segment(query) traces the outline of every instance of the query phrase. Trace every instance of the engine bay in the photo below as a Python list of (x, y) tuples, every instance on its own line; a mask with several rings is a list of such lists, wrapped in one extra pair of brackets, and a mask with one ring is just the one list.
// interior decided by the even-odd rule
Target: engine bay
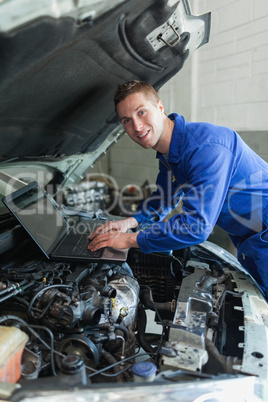
[(166, 381), (209, 378), (216, 375), (240, 373), (245, 358), (243, 346), (245, 342), (245, 328), (243, 302), (244, 292), (240, 290), (231, 264), (215, 256), (207, 248), (196, 246), (170, 254), (156, 254), (146, 255), (136, 249), (131, 249), (127, 261), (121, 264), (102, 263), (70, 264), (37, 259), (29, 261), (20, 266), (2, 266), (0, 289), (0, 326), (17, 327), (29, 336), (22, 355), (20, 382), (24, 385), (38, 379), (47, 380), (65, 378), (71, 376), (80, 384), (110, 382), (132, 382), (135, 376), (133, 368), (139, 362), (151, 362), (158, 380)]
[[(45, 388), (65, 389), (69, 387), (126, 384), (188, 382), (245, 375), (268, 379), (268, 356), (267, 345), (268, 307), (257, 284), (243, 269), (234, 257), (222, 248), (208, 241), (199, 245), (163, 253), (144, 254), (140, 249), (130, 248), (126, 262), (71, 262), (54, 261), (47, 259), (23, 228), (13, 221), (14, 228), (1, 236), (0, 317), (0, 342), (2, 361), (0, 368), (1, 381), (15, 383), (25, 391)], [(62, 213), (71, 225), (78, 225), (86, 219), (110, 219), (106, 212), (100, 208), (107, 202), (108, 191), (94, 184), (92, 188), (82, 188), (82, 198), (78, 190), (65, 192)], [(134, 209), (130, 197), (128, 208)], [(85, 198), (85, 191), (92, 192)]]

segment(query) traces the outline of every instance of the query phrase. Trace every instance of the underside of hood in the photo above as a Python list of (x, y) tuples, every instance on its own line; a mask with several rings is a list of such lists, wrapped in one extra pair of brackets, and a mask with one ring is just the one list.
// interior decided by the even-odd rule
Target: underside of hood
[(78, 153), (87, 153), (96, 150), (106, 138), (119, 124), (114, 111), (113, 98), (117, 85), (127, 80), (140, 79), (150, 82), (157, 90), (181, 69), (188, 55), (208, 41), (210, 22), (210, 13), (197, 17), (192, 16), (188, 1), (130, 0), (119, 5), (96, 19), (89, 17), (79, 20), (69, 15), (56, 18), (48, 15), (41, 16), (9, 31), (2, 31), (0, 35), (0, 85), (1, 97), (0, 101), (1, 161), (6, 161), (13, 157), (17, 160), (45, 157), (50, 160)]

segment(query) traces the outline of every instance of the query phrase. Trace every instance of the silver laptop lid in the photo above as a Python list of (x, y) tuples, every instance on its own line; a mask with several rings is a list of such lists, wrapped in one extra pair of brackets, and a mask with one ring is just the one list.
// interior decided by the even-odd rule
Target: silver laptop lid
[(66, 233), (68, 228), (68, 225), (59, 212), (48, 197), (40, 187), (37, 182), (32, 182), (4, 198), (3, 202), (34, 240), (48, 258), (50, 253)]

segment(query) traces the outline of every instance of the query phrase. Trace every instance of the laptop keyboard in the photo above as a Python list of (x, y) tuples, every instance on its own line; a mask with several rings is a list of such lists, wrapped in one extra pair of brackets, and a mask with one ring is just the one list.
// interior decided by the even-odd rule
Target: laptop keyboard
[(92, 251), (87, 248), (89, 243), (89, 239), (88, 238), (89, 234), (84, 234), (83, 236), (82, 234), (78, 241), (75, 245), (73, 249), (71, 250), (70, 255), (74, 255), (83, 257), (84, 256), (92, 257), (96, 258), (100, 258), (101, 257), (103, 253), (103, 249), (99, 249), (95, 251)]

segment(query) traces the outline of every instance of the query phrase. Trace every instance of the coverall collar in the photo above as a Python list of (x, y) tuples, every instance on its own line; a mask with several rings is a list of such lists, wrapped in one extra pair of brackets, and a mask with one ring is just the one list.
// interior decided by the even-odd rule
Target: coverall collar
[[(181, 159), (181, 150), (184, 137), (185, 133), (185, 121), (184, 117), (176, 113), (172, 113), (167, 117), (175, 122), (173, 130), (169, 149), (168, 160), (170, 162), (176, 163), (177, 162)], [(157, 151), (156, 158), (161, 159), (163, 158), (162, 153), (161, 153)]]

